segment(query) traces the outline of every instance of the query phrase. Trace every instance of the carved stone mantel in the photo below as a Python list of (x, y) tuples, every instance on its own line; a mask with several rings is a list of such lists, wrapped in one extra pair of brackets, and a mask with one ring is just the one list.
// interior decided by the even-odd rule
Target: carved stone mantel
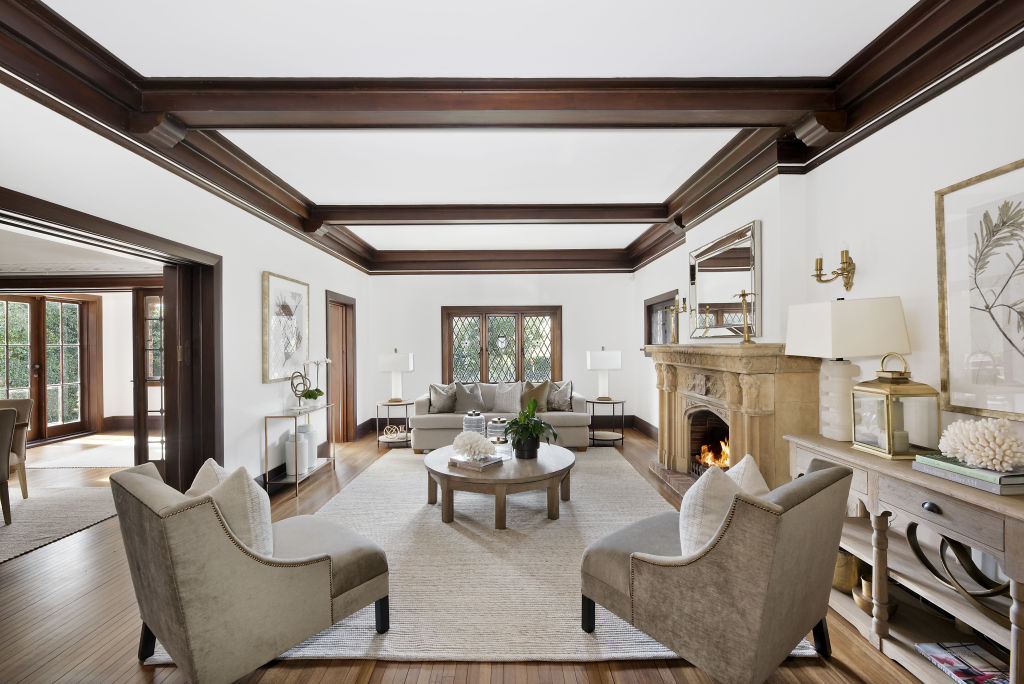
[(730, 445), (734, 463), (747, 452), (754, 456), (769, 485), (775, 487), (789, 480), (788, 446), (782, 438), (784, 434), (815, 432), (818, 425), (818, 378), (820, 359), (786, 356), (783, 344), (764, 344), (744, 345), (732, 344), (648, 345), (655, 364), (659, 394), (659, 462), (669, 469), (686, 472), (690, 450), (688, 416), (696, 410), (709, 410), (720, 416), (730, 426)]

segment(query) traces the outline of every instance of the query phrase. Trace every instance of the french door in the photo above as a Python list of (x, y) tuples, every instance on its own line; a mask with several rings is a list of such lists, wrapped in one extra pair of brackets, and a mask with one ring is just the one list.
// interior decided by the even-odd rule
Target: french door
[(166, 400), (164, 379), (165, 375), (165, 306), (162, 288), (136, 288), (133, 292), (134, 357), (133, 361), (134, 404), (135, 461), (137, 465), (153, 461), (163, 473), (166, 447)]
[(54, 295), (21, 297), (0, 296), (0, 398), (31, 398), (34, 402), (28, 434), (28, 440), (45, 440), (86, 431), (91, 410), (87, 373), (92, 363), (90, 329), (85, 320), (87, 306), (98, 305), (95, 301)]

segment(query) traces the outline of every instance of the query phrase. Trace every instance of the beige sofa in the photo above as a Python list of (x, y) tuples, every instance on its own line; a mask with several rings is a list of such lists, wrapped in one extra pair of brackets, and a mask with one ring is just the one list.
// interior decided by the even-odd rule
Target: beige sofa
[[(430, 401), (429, 392), (415, 400), (414, 415), (409, 418), (412, 431), (412, 446), (416, 453), (451, 445), (456, 437), (462, 430), (463, 413), (429, 413)], [(551, 442), (564, 447), (585, 451), (589, 443), (590, 416), (586, 411), (584, 396), (574, 393), (572, 397), (572, 412), (537, 412), (540, 418), (553, 426), (559, 437)], [(484, 404), (484, 414), (487, 421), (495, 417), (514, 418), (517, 413), (497, 413), (492, 410), (497, 384), (479, 383)]]

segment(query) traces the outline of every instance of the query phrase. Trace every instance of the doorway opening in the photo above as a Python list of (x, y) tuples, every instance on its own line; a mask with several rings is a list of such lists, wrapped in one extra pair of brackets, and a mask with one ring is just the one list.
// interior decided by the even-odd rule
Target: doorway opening
[(357, 438), (355, 385), (356, 381), (355, 359), (356, 347), (355, 299), (338, 293), (326, 291), (326, 313), (327, 355), (331, 362), (328, 366), (327, 400), (330, 405), (329, 434), (328, 444), (353, 441)]

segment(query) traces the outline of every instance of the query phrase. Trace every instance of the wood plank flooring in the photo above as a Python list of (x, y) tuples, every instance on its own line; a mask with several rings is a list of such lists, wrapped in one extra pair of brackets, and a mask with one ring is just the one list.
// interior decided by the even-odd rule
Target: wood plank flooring
[[(133, 682), (170, 683), (185, 681), (175, 667), (141, 667), (135, 656), (140, 623), (116, 517), (13, 560), (0, 564), (0, 682)], [(426, 684), (586, 684), (707, 684), (713, 680), (682, 660), (620, 661), (593, 663), (517, 663), (335, 661), (274, 661), (240, 680), (248, 684), (307, 682)], [(834, 654), (830, 660), (788, 660), (769, 681), (773, 684), (837, 684), (845, 682), (868, 684), (909, 684), (917, 680), (869, 646), (852, 627), (832, 611), (829, 618)], [(272, 496), (273, 519), (314, 512), (381, 455), (372, 436), (337, 448), (337, 472), (324, 471), (305, 483), (298, 503), (288, 489)], [(647, 471), (655, 452), (655, 442), (630, 429), (622, 449), (625, 458), (668, 500), (678, 507), (678, 497)], [(61, 485), (107, 486), (108, 469), (29, 470), (29, 486)]]

